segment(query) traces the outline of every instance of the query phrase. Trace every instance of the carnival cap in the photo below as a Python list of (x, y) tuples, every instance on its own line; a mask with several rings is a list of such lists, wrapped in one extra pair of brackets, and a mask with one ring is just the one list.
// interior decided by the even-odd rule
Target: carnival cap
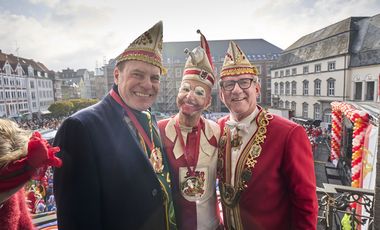
[(163, 66), (162, 62), (163, 32), (163, 24), (161, 20), (152, 27), (141, 35), (130, 44), (127, 49), (116, 58), (116, 65), (124, 61), (131, 60), (136, 60), (145, 62), (151, 64), (160, 68), (162, 74), (166, 75), (166, 70)]
[(189, 55), (184, 68), (183, 76), (183, 80), (196, 80), (201, 82), (212, 88), (215, 82), (214, 69), (208, 43), (204, 35), (198, 29), (197, 31), (201, 36), (201, 46), (196, 47), (192, 52), (185, 48), (185, 53)]
[(222, 67), (220, 79), (221, 78), (229, 76), (237, 76), (245, 74), (251, 74), (256, 76), (258, 75), (258, 71), (256, 67), (250, 63), (246, 56), (240, 48), (235, 42), (231, 41), (230, 40), (229, 47), (225, 56), (224, 62)]

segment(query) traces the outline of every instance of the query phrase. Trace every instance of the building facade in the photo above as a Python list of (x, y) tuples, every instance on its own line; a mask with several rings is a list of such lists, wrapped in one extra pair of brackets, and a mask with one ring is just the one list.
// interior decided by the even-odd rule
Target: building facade
[[(372, 55), (367, 55), (367, 59), (371, 59), (373, 62), (363, 61), (363, 47), (363, 42), (371, 43), (380, 37), (380, 30), (374, 29), (369, 34), (368, 29), (368, 24), (372, 23), (377, 24), (379, 20), (379, 16), (375, 16), (371, 18), (365, 17), (352, 17), (324, 28), (301, 38), (285, 50), (279, 58), (271, 73), (272, 83), (272, 107), (288, 109), (292, 111), (294, 116), (308, 119), (321, 120), (327, 123), (331, 123), (331, 108), (330, 103), (333, 101), (343, 101), (348, 100), (375, 101), (376, 89), (378, 82), (379, 68), (377, 67), (380, 63), (380, 58), (368, 58)], [(380, 48), (372, 46), (366, 46), (364, 53), (368, 52), (367, 48), (377, 51), (370, 54), (377, 53)], [(362, 60), (360, 64), (354, 60)]]
[(0, 117), (17, 118), (24, 116), (31, 118), (33, 114), (39, 115), (49, 113), (48, 108), (54, 101), (53, 80), (48, 77), (49, 71), (42, 63), (9, 54), (5, 54), (0, 51)]
[[(168, 70), (167, 75), (162, 77), (161, 82), (160, 94), (153, 108), (156, 111), (167, 113), (175, 113), (179, 110), (176, 105), (176, 98), (182, 79), (184, 66), (188, 56), (184, 54), (184, 49), (188, 49), (191, 50), (200, 45), (200, 41), (190, 41), (186, 42), (165, 42), (163, 48), (163, 59), (164, 65)], [(258, 68), (259, 72), (259, 81), (261, 84), (261, 94), (258, 100), (259, 104), (265, 107), (269, 106), (271, 102), (271, 85), (270, 70), (274, 64), (282, 50), (276, 46), (262, 39), (238, 39), (233, 41), (235, 41), (245, 53), (250, 62)], [(218, 82), (219, 80), (219, 74), (224, 61), (225, 53), (229, 44), (229, 40), (208, 40), (212, 57), (215, 68), (214, 73)], [(212, 101), (211, 105), (207, 110), (211, 112), (227, 112), (228, 110), (220, 100), (218, 92), (219, 90), (219, 85), (217, 81), (212, 90)]]

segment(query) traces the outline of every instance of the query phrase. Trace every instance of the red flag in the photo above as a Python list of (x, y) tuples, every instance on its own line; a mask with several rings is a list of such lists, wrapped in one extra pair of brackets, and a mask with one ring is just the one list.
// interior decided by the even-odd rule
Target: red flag
[(198, 28), (197, 33), (199, 33), (201, 36), (201, 46), (205, 51), (207, 55), (208, 59), (213, 70), (214, 70), (214, 67), (211, 55), (209, 46), (207, 41), (205, 37)]

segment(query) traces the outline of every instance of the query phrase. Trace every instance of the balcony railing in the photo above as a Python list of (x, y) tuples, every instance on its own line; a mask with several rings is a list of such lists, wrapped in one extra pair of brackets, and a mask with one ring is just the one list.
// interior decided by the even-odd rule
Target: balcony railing
[[(319, 210), (318, 221), (318, 229), (325, 229), (329, 230), (342, 229), (342, 225), (350, 225), (352, 229), (356, 229), (360, 225), (362, 230), (367, 229), (372, 229), (374, 220), (373, 210), (374, 208), (374, 191), (372, 190), (356, 188), (346, 186), (323, 183), (324, 188), (317, 188)], [(365, 212), (360, 212), (360, 209), (365, 210)], [(345, 220), (341, 220), (345, 217)]]

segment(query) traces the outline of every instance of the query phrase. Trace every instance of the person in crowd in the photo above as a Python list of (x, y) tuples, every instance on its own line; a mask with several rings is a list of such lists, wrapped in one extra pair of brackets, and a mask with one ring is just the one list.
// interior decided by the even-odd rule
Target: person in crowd
[(265, 230), (292, 229), (316, 229), (318, 207), (316, 193), (316, 185), (313, 160), (310, 143), (303, 127), (279, 116), (271, 114), (257, 104), (257, 98), (260, 93), (260, 87), (257, 68), (250, 63), (246, 56), (237, 44), (231, 40), (225, 57), (220, 76), (220, 98), (231, 113), (218, 121), (222, 130), (219, 148), (218, 167), (219, 184), (224, 216), (224, 224), (227, 229), (261, 229)]
[(54, 195), (56, 199), (58, 225), (60, 229), (175, 229), (176, 227), (170, 188), (170, 175), (166, 157), (162, 153), (163, 151), (155, 119), (150, 112), (150, 108), (157, 98), (160, 84), (160, 78), (166, 71), (162, 64), (162, 45), (163, 27), (160, 21), (130, 44), (127, 49), (116, 58), (116, 66), (114, 70), (114, 85), (108, 95), (98, 103), (74, 114), (65, 120), (59, 129), (55, 138), (54, 144), (62, 149), (59, 155), (63, 161), (63, 168), (54, 171)]
[(201, 34), (201, 46), (196, 47), (193, 51), (184, 51), (189, 54), (183, 73), (183, 77), (176, 101), (179, 110), (178, 114), (166, 119), (158, 121), (158, 124), (163, 142), (172, 172), (172, 191), (178, 226), (180, 230), (186, 230), (207, 229), (214, 230), (221, 227), (221, 222), (217, 202), (215, 180), (216, 182), (217, 145), (220, 134), (219, 126), (214, 122), (202, 117), (202, 112), (206, 110), (211, 104), (211, 90), (215, 82), (215, 78), (211, 56), (207, 41), (203, 35), (199, 30), (197, 32)]
[(59, 148), (50, 146), (44, 138), (37, 132), (32, 133), (19, 127), (15, 122), (8, 120), (0, 119), (0, 229), (15, 230), (20, 229), (27, 230), (35, 229), (32, 223), (31, 217), (27, 207), (24, 189), (24, 184), (31, 179), (42, 179), (48, 166), (60, 167), (62, 163), (59, 159), (55, 157), (55, 153), (59, 151)]

